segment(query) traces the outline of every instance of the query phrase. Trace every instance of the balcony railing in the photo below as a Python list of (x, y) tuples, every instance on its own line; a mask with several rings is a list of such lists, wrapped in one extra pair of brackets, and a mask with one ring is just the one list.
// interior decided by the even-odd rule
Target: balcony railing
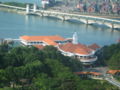
[(80, 61), (86, 63), (84, 62), (88, 63), (91, 62), (89, 63), (96, 61), (97, 60), (97, 56), (93, 56), (95, 57), (92, 57), (80, 58)]

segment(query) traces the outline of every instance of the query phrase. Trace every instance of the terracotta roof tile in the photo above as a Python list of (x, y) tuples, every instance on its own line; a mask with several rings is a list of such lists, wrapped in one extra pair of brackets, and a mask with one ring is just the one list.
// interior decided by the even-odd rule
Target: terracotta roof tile
[(82, 44), (78, 44), (68, 43), (67, 44), (59, 45), (59, 48), (64, 51), (78, 54), (84, 54), (82, 55), (86, 54), (85, 55), (91, 54), (93, 50)]
[(102, 74), (98, 72), (75, 72), (75, 74), (80, 75), (94, 75), (98, 76)]
[(62, 37), (55, 35), (57, 36), (21, 36), (20, 39), (28, 41), (42, 41), (48, 44), (49, 45), (56, 45), (58, 44), (54, 41), (62, 41), (66, 40)]
[(113, 75), (119, 72), (120, 72), (120, 70), (110, 70), (106, 72), (109, 74), (113, 74)]
[(89, 72), (75, 72), (75, 74), (79, 75), (84, 74), (89, 74)]
[(87, 46), (90, 48), (94, 50), (96, 50), (100, 48), (100, 46), (94, 43), (94, 44)]
[(54, 46), (59, 45), (57, 43), (52, 40), (48, 39), (44, 39), (44, 43), (45, 42), (49, 45), (53, 45)]
[(96, 72), (95, 72), (90, 72), (90, 74), (98, 76), (103, 74)]
[(23, 39), (27, 41), (41, 41), (45, 39), (49, 39), (54, 41), (65, 40), (64, 38), (57, 35), (55, 36), (21, 36), (20, 39)]

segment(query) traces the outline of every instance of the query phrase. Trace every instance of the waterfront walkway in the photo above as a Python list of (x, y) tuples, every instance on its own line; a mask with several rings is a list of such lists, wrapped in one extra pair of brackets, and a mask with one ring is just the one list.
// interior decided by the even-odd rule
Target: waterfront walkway
[(106, 75), (105, 77), (105, 81), (106, 80), (110, 83), (120, 88), (120, 82), (116, 80), (112, 77)]

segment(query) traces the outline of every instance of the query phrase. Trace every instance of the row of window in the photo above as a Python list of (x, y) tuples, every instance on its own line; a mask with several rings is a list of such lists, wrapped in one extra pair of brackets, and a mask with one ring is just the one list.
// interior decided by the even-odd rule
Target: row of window
[(27, 42), (30, 44), (43, 44), (43, 42)]
[(70, 41), (54, 41), (57, 43), (64, 44), (64, 43), (68, 43)]
[[(88, 59), (96, 57), (93, 55), (91, 56), (79, 56), (79, 58), (83, 58)], [(77, 55), (76, 57), (78, 57)]]
[[(94, 55), (88, 56), (81, 56), (75, 55), (76, 58), (80, 58), (87, 59), (95, 58), (95, 56)], [(65, 55), (70, 55), (72, 54), (65, 52), (61, 52)]]

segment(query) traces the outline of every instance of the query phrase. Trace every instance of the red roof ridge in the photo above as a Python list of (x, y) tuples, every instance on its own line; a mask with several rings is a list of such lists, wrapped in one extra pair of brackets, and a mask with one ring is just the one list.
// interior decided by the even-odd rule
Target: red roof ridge
[(83, 74), (87, 74), (98, 75), (103, 75), (101, 73), (97, 72), (90, 72), (86, 71), (83, 71), (79, 72), (75, 72), (75, 74), (79, 75)]
[(57, 35), (53, 36), (21, 36), (20, 39), (28, 40), (33, 41), (40, 41), (46, 38), (48, 38), (54, 41), (55, 41), (59, 40), (57, 41), (62, 40), (66, 40), (62, 37)]
[(59, 48), (63, 50), (63, 51), (75, 53), (80, 54), (87, 54), (87, 55), (91, 53), (92, 53), (93, 50), (85, 45), (78, 43), (80, 44), (67, 43), (66, 44), (60, 45), (59, 44)]
[(115, 75), (113, 74), (116, 74), (118, 72), (120, 72), (120, 70), (108, 70), (107, 73)]
[(94, 50), (101, 48), (98, 44), (94, 43), (90, 45), (87, 46), (90, 48)]
[(57, 43), (50, 39), (46, 38), (42, 40), (44, 41), (48, 44), (51, 45), (57, 45)]

